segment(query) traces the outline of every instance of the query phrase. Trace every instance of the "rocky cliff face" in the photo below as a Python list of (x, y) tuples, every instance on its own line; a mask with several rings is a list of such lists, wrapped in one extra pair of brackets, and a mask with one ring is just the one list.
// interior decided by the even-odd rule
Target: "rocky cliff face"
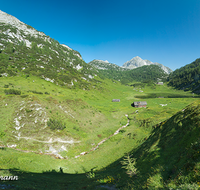
[(157, 65), (163, 69), (167, 74), (171, 74), (169, 73), (173, 72), (171, 69), (161, 64), (155, 62), (155, 63), (152, 62), (148, 60), (144, 60), (138, 56), (137, 56), (133, 58), (129, 61), (125, 62), (122, 66), (122, 68), (130, 69), (134, 69), (145, 65)]
[[(5, 30), (7, 31), (2, 31), (2, 33), (7, 35), (11, 38), (16, 38), (20, 41), (22, 41), (26, 42), (26, 46), (29, 47), (31, 47), (31, 42), (28, 40), (27, 40), (25, 36), (28, 35), (29, 35), (36, 38), (41, 37), (46, 41), (49, 41), (50, 43), (50, 37), (48, 37), (42, 32), (40, 32), (31, 27), (32, 26), (27, 25), (19, 20), (13, 16), (6, 13), (0, 10), (0, 23), (5, 25), (12, 26), (13, 29), (14, 28), (18, 29), (14, 31), (10, 29)], [(10, 39), (9, 41), (12, 43), (13, 41)]]

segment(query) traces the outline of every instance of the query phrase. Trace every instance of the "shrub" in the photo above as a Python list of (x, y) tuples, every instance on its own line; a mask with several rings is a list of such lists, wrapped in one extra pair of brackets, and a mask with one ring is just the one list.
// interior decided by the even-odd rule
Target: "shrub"
[(27, 113), (32, 112), (34, 110), (25, 109)]
[(9, 88), (9, 85), (4, 85), (4, 88)]
[(135, 167), (136, 163), (135, 158), (131, 158), (131, 156), (129, 156), (129, 153), (128, 155), (124, 157), (123, 161), (121, 161), (122, 166), (123, 164), (122, 168), (125, 168), (127, 170), (127, 174), (131, 176), (135, 175), (139, 172), (137, 172), (137, 168)]
[(86, 172), (86, 177), (92, 179), (90, 178), (95, 178), (95, 173), (92, 168), (91, 171), (90, 170), (87, 174)]
[(44, 94), (41, 92), (33, 91), (30, 90), (26, 92), (31, 92), (35, 94)]
[(123, 133), (127, 131), (123, 129), (122, 128), (119, 132), (119, 133)]
[(21, 95), (22, 98), (24, 98), (28, 97), (28, 95)]
[(6, 95), (10, 94), (21, 95), (21, 91), (19, 90), (11, 89), (7, 89), (9, 90), (4, 90), (4, 91)]
[(50, 119), (47, 123), (48, 127), (50, 127), (50, 129), (55, 130), (64, 130), (62, 129), (66, 128), (65, 124), (63, 124), (60, 120), (54, 119)]

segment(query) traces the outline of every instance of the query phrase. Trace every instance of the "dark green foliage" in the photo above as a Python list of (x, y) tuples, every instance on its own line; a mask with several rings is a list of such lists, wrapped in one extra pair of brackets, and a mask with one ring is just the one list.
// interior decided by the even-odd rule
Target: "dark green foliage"
[(61, 120), (55, 119), (50, 119), (47, 123), (48, 127), (50, 127), (50, 129), (55, 130), (64, 130), (62, 129), (66, 128), (65, 124), (60, 121)]
[(140, 127), (149, 127), (153, 125), (153, 121), (149, 118), (148, 118), (146, 119), (145, 119), (138, 121), (140, 123)]
[(122, 128), (119, 132), (119, 133), (123, 133), (127, 131), (123, 129)]
[(28, 97), (28, 95), (21, 95), (22, 98), (24, 98)]
[(9, 85), (4, 85), (4, 88), (9, 88)]
[(30, 90), (26, 92), (31, 92), (35, 94), (44, 94), (41, 92), (33, 91)]
[(127, 71), (127, 75), (129, 75), (131, 79), (137, 81), (141, 81), (149, 84), (150, 85), (153, 83), (151, 82), (156, 82), (158, 78), (162, 79), (162, 80), (166, 78), (169, 75), (165, 73), (159, 66), (155, 65), (144, 65), (146, 66), (139, 67), (135, 69), (133, 69), (129, 71)]
[(34, 110), (25, 109), (27, 113), (32, 112)]
[(20, 90), (12, 89), (7, 89), (9, 90), (4, 90), (4, 91), (6, 95), (10, 94), (21, 95), (21, 91)]
[(168, 79), (169, 83), (168, 83), (169, 85), (174, 87), (178, 89), (186, 90), (191, 90), (196, 93), (200, 93), (200, 59), (196, 59), (195, 61), (190, 64), (187, 65), (176, 70), (172, 73), (170, 74)]
[(5, 137), (6, 134), (4, 133), (6, 132), (0, 131), (0, 139)]

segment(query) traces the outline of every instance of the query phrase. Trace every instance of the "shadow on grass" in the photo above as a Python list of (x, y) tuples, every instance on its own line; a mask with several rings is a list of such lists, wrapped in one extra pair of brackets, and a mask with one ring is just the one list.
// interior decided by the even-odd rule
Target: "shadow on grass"
[[(155, 126), (154, 127), (151, 134), (146, 141), (130, 152), (131, 157), (137, 158), (136, 163), (136, 167), (139, 173), (133, 177), (129, 177), (124, 169), (121, 168), (122, 166), (120, 162), (124, 159), (122, 158), (106, 167), (103, 171), (99, 171), (99, 174), (112, 175), (115, 179), (118, 188), (121, 189), (169, 189), (169, 184), (172, 183), (179, 189), (198, 189), (197, 185), (200, 180), (200, 157), (199, 153), (200, 147), (200, 105), (198, 106), (189, 106), (183, 111), (179, 112), (167, 120)], [(193, 188), (189, 188), (191, 184), (195, 184)]]
[(1, 181), (2, 184), (9, 185), (14, 189), (35, 189), (40, 190), (47, 189), (58, 190), (67, 189), (71, 190), (92, 189), (90, 190), (99, 189), (149, 189), (155, 189), (156, 185), (161, 186), (157, 189), (169, 189), (168, 184), (173, 181), (178, 188), (180, 184), (188, 184), (197, 183), (200, 179), (200, 171), (195, 168), (200, 159), (198, 152), (200, 148), (200, 122), (199, 118), (200, 114), (200, 106), (190, 106), (184, 110), (179, 112), (166, 121), (154, 126), (151, 134), (146, 141), (130, 152), (133, 158), (137, 158), (136, 163), (136, 167), (139, 173), (133, 177), (129, 177), (126, 173), (126, 170), (122, 168), (120, 161), (124, 160), (121, 158), (104, 168), (97, 171), (95, 171), (95, 174), (88, 178), (86, 169), (82, 168), (85, 173), (81, 174), (73, 174), (65, 173), (60, 167), (59, 171), (53, 170), (49, 171), (45, 171), (42, 173), (34, 173), (22, 171), (15, 169), (9, 169), (9, 172), (14, 176), (18, 176), (18, 181)]
[(68, 190), (91, 189), (95, 189), (96, 184), (97, 186), (96, 180), (92, 179), (88, 179), (86, 175), (84, 174), (71, 174), (63, 173), (61, 170), (59, 171), (54, 170), (50, 171), (45, 171), (42, 173), (35, 173), (22, 171), (14, 168), (15, 169), (8, 169), (12, 176), (18, 176), (18, 180), (6, 180), (0, 181), (0, 184), (4, 185), (5, 190), (10, 188), (18, 190), (27, 190), (25, 189), (34, 190), (32, 189), (42, 190), (46, 189), (59, 190), (70, 189)]
[(190, 95), (172, 94), (174, 93), (148, 93), (148, 95), (143, 95), (135, 96), (135, 98), (147, 99), (150, 98), (200, 98), (200, 96), (193, 96), (192, 94)]
[[(190, 106), (183, 111), (179, 112), (175, 115), (166, 121), (162, 123), (155, 126), (151, 134), (147, 140), (141, 145), (130, 153), (137, 159), (137, 168), (139, 172), (138, 178), (133, 181), (137, 189), (141, 189), (141, 183), (143, 188), (148, 188), (150, 183), (148, 180), (151, 177), (155, 177), (154, 179), (158, 183), (162, 182), (163, 188), (166, 188), (163, 183), (167, 184), (174, 180), (176, 184), (188, 184), (197, 183), (200, 179), (199, 175), (200, 171), (196, 167), (198, 162), (200, 162), (199, 150), (200, 148), (200, 122), (199, 118), (200, 114), (200, 106)], [(159, 175), (160, 177), (156, 179), (155, 175)]]

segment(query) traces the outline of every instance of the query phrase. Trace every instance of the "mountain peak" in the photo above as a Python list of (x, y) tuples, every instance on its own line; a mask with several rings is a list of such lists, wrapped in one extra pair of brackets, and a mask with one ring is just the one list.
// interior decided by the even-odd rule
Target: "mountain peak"
[(95, 59), (96, 60), (92, 60), (95, 61), (105, 63), (109, 63), (107, 60), (103, 61), (105, 60), (101, 60)]
[(131, 58), (134, 59), (142, 59), (138, 56), (133, 57), (135, 58)]
[(143, 59), (138, 56), (136, 56), (131, 59), (132, 60), (141, 60)]
[(154, 63), (148, 60), (144, 60), (138, 56), (137, 56), (133, 58), (129, 61), (125, 62), (122, 66), (122, 68), (131, 69), (133, 69), (144, 66), (145, 65), (157, 65), (163, 69), (167, 74), (171, 73), (172, 71), (171, 69), (163, 65), (156, 62)]
[(17, 28), (19, 29), (17, 30), (22, 30), (26, 35), (29, 34), (32, 36), (37, 37), (38, 35), (47, 37), (46, 36), (43, 32), (40, 32), (28, 25), (22, 22), (18, 19), (15, 17), (4, 12), (0, 10), (0, 23), (8, 24), (13, 26)]

